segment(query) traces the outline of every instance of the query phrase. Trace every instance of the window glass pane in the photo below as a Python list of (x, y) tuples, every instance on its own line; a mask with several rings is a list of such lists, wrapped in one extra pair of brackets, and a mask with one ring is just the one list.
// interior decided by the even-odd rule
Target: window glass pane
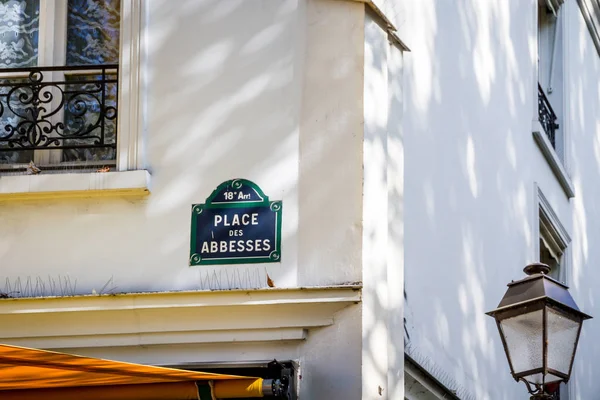
[(0, 0), (0, 68), (8, 68), (34, 66), (37, 65), (39, 24), (39, 0), (15, 1), (17, 0)]
[(548, 265), (551, 269), (549, 276), (560, 281), (564, 279), (564, 271), (562, 268), (565, 250), (564, 242), (559, 235), (557, 229), (541, 207), (539, 213), (539, 251), (540, 249), (539, 258), (540, 262)]
[[(68, 149), (63, 150), (62, 161), (107, 161), (116, 159), (116, 100), (117, 94), (116, 73), (105, 76), (110, 82), (101, 82), (103, 76), (94, 74), (68, 77), (66, 89), (72, 100), (65, 103), (65, 135), (73, 138), (67, 141), (68, 145), (81, 146), (88, 144), (105, 147)], [(120, 0), (68, 0), (67, 33), (67, 46), (66, 65), (85, 65), (118, 64), (119, 58)]]
[(67, 65), (92, 65), (118, 63), (120, 19), (120, 0), (68, 0), (67, 34), (67, 52), (66, 61)]

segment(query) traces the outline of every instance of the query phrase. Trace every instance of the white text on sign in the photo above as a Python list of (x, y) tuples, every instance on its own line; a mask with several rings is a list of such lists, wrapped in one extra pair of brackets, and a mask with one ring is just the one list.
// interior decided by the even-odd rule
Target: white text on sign
[(222, 226), (237, 226), (258, 225), (258, 213), (254, 213), (250, 214), (241, 214), (241, 216), (238, 214), (234, 214), (231, 218), (230, 222), (227, 215), (221, 216), (223, 215), (214, 215), (214, 226), (216, 227), (222, 224)]

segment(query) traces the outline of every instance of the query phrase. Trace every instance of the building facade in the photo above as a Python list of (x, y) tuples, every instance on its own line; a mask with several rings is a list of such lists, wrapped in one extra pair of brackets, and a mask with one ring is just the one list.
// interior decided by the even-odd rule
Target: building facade
[[(402, 44), (389, 30), (383, 13), (365, 3), (337, 1), (184, 1), (113, 1), (4, 1), (2, 121), (3, 125), (0, 223), (2, 292), (0, 342), (7, 344), (135, 363), (201, 369), (223, 367), (248, 368), (275, 360), (295, 364), (296, 389), (301, 398), (380, 398), (380, 393), (401, 398), (403, 361), (401, 254), (386, 254), (391, 221), (402, 227), (400, 214), (388, 218), (387, 206), (389, 182), (399, 181), (402, 153), (399, 124)], [(280, 262), (191, 266), (192, 204), (203, 204), (219, 185), (237, 178), (253, 182), (270, 199), (282, 204)], [(393, 264), (389, 305), (375, 297)], [(385, 158), (389, 140), (399, 166), (388, 172)], [(363, 279), (366, 264), (374, 273)]]
[[(291, 399), (527, 399), (526, 389), (512, 379), (493, 320), (484, 314), (498, 304), (507, 283), (522, 277), (522, 268), (534, 260), (553, 266), (553, 276), (569, 285), (583, 311), (595, 316), (597, 193), (600, 192), (600, 5), (596, 0), (501, 1), (460, 0), (343, 1), (343, 0), (163, 0), (64, 1), (3, 1), (0, 39), (0, 343), (149, 365), (251, 375), (274, 359), (292, 369)], [(216, 245), (200, 242), (202, 222), (194, 215), (195, 206), (213, 204), (219, 188), (247, 182), (279, 205), (275, 239), (254, 239), (251, 253), (278, 243), (270, 260), (240, 260), (235, 253), (240, 235), (250, 234), (252, 211), (237, 215), (237, 227)], [(595, 399), (595, 320), (585, 324), (571, 380), (560, 399)], [(214, 216), (214, 234), (218, 224), (235, 227), (232, 213)], [(225, 251), (231, 261), (201, 262)]]
[[(598, 1), (464, 1), (439, 1), (404, 2), (399, 10), (398, 34), (412, 50), (405, 58), (405, 108), (402, 125), (405, 148), (405, 313), (408, 341), (407, 349), (462, 398), (485, 399), (528, 399), (525, 385), (513, 381), (494, 321), (483, 313), (495, 308), (506, 289), (505, 284), (523, 277), (522, 267), (538, 260), (553, 265), (553, 276), (566, 283), (581, 309), (596, 315), (595, 293), (598, 257), (595, 248), (598, 222), (595, 205), (598, 191), (598, 158), (596, 148), (600, 110), (598, 83), (600, 79), (598, 44)], [(599, 397), (594, 379), (597, 323), (592, 320), (584, 324), (571, 380), (559, 398), (592, 399)]]

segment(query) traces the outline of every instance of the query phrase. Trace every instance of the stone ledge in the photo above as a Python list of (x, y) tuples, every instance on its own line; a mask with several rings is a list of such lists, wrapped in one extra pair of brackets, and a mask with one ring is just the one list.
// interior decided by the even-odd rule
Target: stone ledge
[(545, 133), (543, 128), (539, 121), (534, 121), (532, 131), (535, 140), (540, 150), (546, 159), (551, 169), (568, 198), (574, 197), (575, 193), (573, 184), (562, 162), (556, 153)]
[(338, 311), (361, 301), (361, 291), (359, 286), (333, 286), (327, 287), (292, 288), (277, 288), (246, 290), (135, 293), (42, 298), (16, 298), (0, 299), (0, 317), (2, 324), (0, 331), (0, 343), (49, 349), (83, 348), (90, 349), (102, 347), (137, 346), (242, 342), (274, 342), (303, 340), (307, 329), (327, 326), (334, 324), (334, 316)]
[(150, 174), (145, 170), (134, 170), (134, 171), (100, 172), (53, 174), (7, 176), (0, 176), (0, 201), (49, 199), (58, 198), (74, 198), (104, 196), (142, 196), (150, 194)]

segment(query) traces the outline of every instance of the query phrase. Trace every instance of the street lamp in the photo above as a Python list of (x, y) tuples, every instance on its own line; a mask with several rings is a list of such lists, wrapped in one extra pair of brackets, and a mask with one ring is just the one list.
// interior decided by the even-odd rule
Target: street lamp
[(523, 381), (526, 385), (532, 400), (552, 399), (546, 391), (546, 385), (558, 385), (569, 380), (583, 321), (592, 317), (580, 311), (568, 291), (568, 287), (548, 276), (550, 269), (546, 264), (536, 263), (525, 266), (524, 271), (528, 276), (521, 280), (509, 283), (507, 291), (496, 309), (486, 314), (495, 318), (512, 374), (516, 381)]

